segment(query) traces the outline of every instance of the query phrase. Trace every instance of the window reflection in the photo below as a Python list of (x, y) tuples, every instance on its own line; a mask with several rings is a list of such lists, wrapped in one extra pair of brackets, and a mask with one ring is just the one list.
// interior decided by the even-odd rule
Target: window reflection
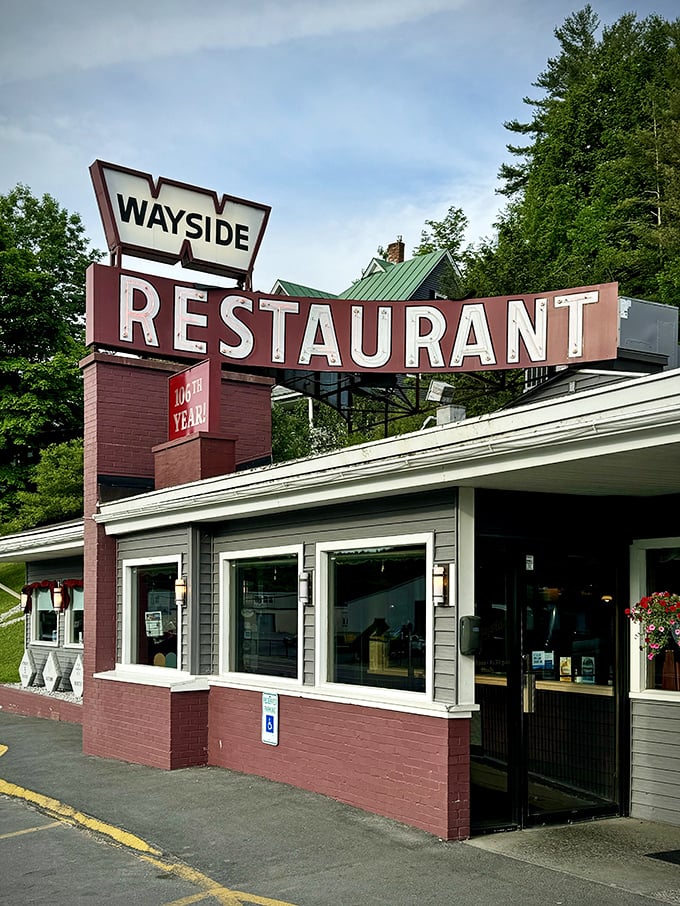
[(178, 572), (176, 563), (131, 567), (133, 599), (133, 624), (136, 637), (132, 644), (133, 663), (172, 668), (178, 667), (177, 634), (177, 607), (175, 602), (174, 585)]
[[(646, 557), (646, 582), (647, 594), (658, 591), (680, 592), (680, 548), (648, 549)], [(675, 643), (671, 643), (652, 660), (648, 664), (648, 688), (680, 691), (680, 650)]]
[(417, 546), (338, 551), (329, 556), (329, 577), (333, 636), (331, 646), (331, 677), (334, 682), (383, 687), (420, 692), (425, 692), (426, 667), (425, 574), (426, 554), (424, 545)]
[(57, 614), (54, 610), (51, 593), (49, 588), (39, 588), (34, 593), (35, 597), (36, 621), (36, 640), (40, 641), (57, 642)]
[(69, 628), (69, 636), (68, 641), (72, 644), (83, 644), (84, 618), (84, 596), (82, 588), (75, 587), (70, 590), (69, 619), (70, 619)]
[(284, 677), (296, 678), (298, 670), (298, 560), (296, 555), (238, 560), (232, 563), (232, 583), (236, 630), (235, 669), (239, 672)]

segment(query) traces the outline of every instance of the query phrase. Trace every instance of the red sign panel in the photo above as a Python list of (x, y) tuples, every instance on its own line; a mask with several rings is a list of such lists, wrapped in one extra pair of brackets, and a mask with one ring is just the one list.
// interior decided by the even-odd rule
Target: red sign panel
[(215, 432), (219, 426), (219, 398), (215, 393), (213, 371), (219, 373), (216, 366), (208, 360), (169, 377), (169, 409), (168, 436), (170, 441), (201, 432)]
[(96, 264), (88, 270), (87, 313), (87, 342), (112, 349), (197, 361), (209, 359), (234, 368), (267, 368), (338, 372), (439, 373), (533, 367), (601, 361), (616, 358), (619, 336), (618, 285), (614, 283), (541, 293), (467, 300), (384, 301), (302, 298), (247, 292), (237, 289), (199, 289), (190, 284)]

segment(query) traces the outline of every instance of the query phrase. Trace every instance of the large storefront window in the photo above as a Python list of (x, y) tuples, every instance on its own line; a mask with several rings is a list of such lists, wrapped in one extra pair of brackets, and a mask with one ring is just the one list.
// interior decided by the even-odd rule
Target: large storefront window
[(297, 554), (285, 554), (277, 556), (236, 559), (230, 562), (230, 600), (234, 631), (234, 670), (242, 673), (293, 678), (298, 677), (298, 585), (299, 567)]
[(332, 682), (422, 692), (426, 690), (426, 548), (424, 544), (334, 551), (328, 554), (328, 574), (330, 606), (330, 651), (329, 678)]
[[(676, 594), (680, 594), (680, 545), (676, 547), (656, 548), (646, 550), (646, 582), (647, 594), (659, 591), (668, 591)], [(657, 655), (652, 661), (648, 661), (647, 688), (680, 691), (680, 648), (673, 642)]]
[(170, 668), (178, 668), (178, 609), (175, 599), (175, 581), (178, 576), (178, 564), (173, 562), (129, 566), (130, 614), (129, 663)]

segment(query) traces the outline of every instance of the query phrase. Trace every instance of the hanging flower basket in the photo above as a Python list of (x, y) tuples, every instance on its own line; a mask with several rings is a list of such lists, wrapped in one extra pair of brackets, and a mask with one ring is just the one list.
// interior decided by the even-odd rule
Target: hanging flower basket
[(647, 651), (647, 658), (652, 661), (671, 641), (680, 647), (680, 595), (663, 592), (655, 592), (643, 598), (630, 608), (625, 609), (625, 613), (631, 621), (639, 623), (642, 640), (641, 649)]

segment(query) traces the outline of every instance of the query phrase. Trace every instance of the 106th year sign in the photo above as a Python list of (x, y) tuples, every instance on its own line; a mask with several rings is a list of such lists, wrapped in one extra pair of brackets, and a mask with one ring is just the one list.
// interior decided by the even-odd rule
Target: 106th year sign
[(531, 367), (601, 361), (616, 358), (618, 342), (618, 285), (614, 283), (537, 294), (456, 301), (368, 301), (337, 299), (297, 298), (231, 289), (202, 289), (192, 284), (96, 264), (87, 271), (87, 344), (118, 350), (190, 361), (216, 360), (235, 369), (272, 368), (341, 372), (431, 373)]

